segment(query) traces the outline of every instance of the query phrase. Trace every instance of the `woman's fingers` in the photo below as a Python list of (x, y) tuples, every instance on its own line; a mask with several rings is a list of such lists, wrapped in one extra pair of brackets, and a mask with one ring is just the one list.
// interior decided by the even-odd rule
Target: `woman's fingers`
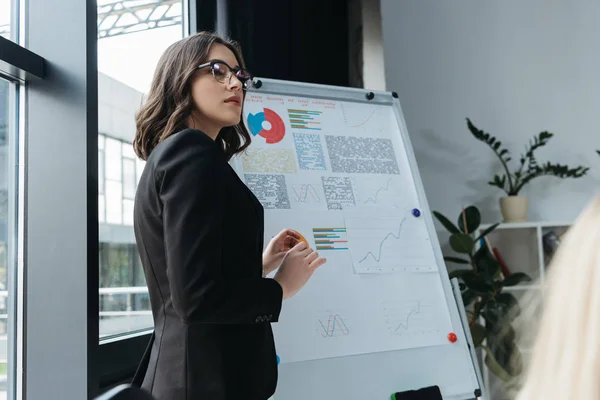
[(299, 241), (297, 238), (287, 235), (284, 239), (283, 245), (285, 250), (288, 250), (295, 246)]
[(290, 236), (294, 238), (299, 241), (301, 238), (299, 234), (295, 231), (291, 229), (285, 229), (284, 231), (286, 236)]
[(306, 260), (309, 264), (318, 258), (319, 255), (318, 252), (314, 251), (312, 252), (306, 256)]
[(326, 258), (316, 258), (316, 259), (312, 261), (309, 265), (309, 268), (314, 269), (316, 269), (326, 263)]
[(298, 251), (299, 252), (304, 251), (308, 249), (308, 245), (306, 242), (302, 241), (300, 241), (290, 250), (294, 251)]

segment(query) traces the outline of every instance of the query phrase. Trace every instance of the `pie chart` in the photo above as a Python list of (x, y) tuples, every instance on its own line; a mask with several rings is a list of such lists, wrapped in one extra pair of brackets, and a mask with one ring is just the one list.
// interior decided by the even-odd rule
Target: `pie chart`
[(254, 136), (260, 136), (264, 138), (268, 144), (272, 144), (280, 142), (285, 137), (285, 127), (283, 119), (274, 111), (268, 108), (263, 108), (263, 111), (254, 114), (250, 113), (247, 118), (250, 133)]

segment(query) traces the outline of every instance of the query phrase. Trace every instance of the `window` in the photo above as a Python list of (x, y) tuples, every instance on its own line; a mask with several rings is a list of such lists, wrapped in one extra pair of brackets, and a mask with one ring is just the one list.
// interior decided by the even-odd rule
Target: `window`
[(152, 327), (152, 315), (142, 266), (137, 251), (133, 229), (133, 210), (136, 188), (145, 164), (136, 157), (131, 144), (135, 133), (134, 116), (149, 88), (156, 64), (161, 54), (169, 45), (183, 37), (183, 2), (179, 0), (98, 0), (98, 82), (99, 98), (98, 177), (99, 269), (100, 339), (106, 339), (128, 333), (142, 331)]
[(11, 175), (9, 166), (15, 161), (16, 153), (14, 144), (17, 119), (18, 87), (16, 83), (0, 78), (0, 399), (6, 399), (9, 389), (12, 391), (14, 375), (14, 354), (15, 326), (16, 316), (14, 312), (15, 273), (16, 269), (13, 264), (14, 260), (15, 241), (13, 230), (9, 228), (14, 222), (15, 215), (16, 185), (15, 179)]
[(108, 337), (128, 332), (146, 329), (152, 325), (152, 317), (148, 294), (145, 284), (144, 273), (133, 236), (133, 205), (138, 181), (144, 167), (144, 162), (137, 158), (132, 148), (131, 143), (99, 134), (98, 139), (98, 167), (99, 197), (98, 202), (100, 230), (99, 257), (100, 273), (99, 277), (100, 287), (100, 338)]
[[(17, 253), (22, 247), (18, 246), (18, 227), (22, 221), (18, 219), (19, 184), (20, 174), (14, 166), (20, 163), (18, 134), (23, 115), (23, 97), (25, 77), (41, 73), (35, 64), (43, 60), (34, 54), (24, 55), (25, 49), (18, 45), (19, 21), (19, 3), (15, 0), (0, 0), (0, 400), (17, 398), (17, 386), (22, 380), (17, 381), (17, 364), (23, 365), (17, 352), (22, 343), (22, 326), (16, 322), (20, 320), (16, 310), (23, 304), (17, 295), (17, 273), (23, 270), (17, 267)], [(12, 63), (18, 59), (18, 66)]]
[(0, 36), (10, 40), (17, 41), (13, 39), (17, 37), (17, 33), (16, 18), (13, 16), (17, 15), (16, 4), (11, 0), (0, 0)]
[[(133, 115), (146, 91), (158, 57), (167, 45), (183, 36), (182, 22), (188, 27), (180, 0), (100, 0), (96, 1), (0, 0), (0, 399), (73, 399), (94, 398), (102, 387), (129, 379), (147, 342), (147, 335), (130, 333), (150, 327), (149, 307), (142, 269), (134, 244), (131, 216), (132, 197), (143, 166), (131, 153), (131, 141), (134, 132)], [(103, 340), (97, 340), (100, 326)]]

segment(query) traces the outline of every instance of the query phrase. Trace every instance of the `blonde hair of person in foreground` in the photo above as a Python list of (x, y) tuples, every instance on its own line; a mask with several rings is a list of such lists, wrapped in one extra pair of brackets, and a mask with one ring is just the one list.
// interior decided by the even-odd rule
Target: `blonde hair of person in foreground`
[[(516, 396), (516, 400), (577, 400), (581, 399), (592, 400), (600, 399), (600, 197), (596, 197), (583, 211), (563, 237), (562, 242), (550, 264), (543, 298), (527, 303), (522, 303), (530, 315), (524, 315), (529, 332), (534, 334), (535, 340), (532, 353), (525, 372), (520, 390)], [(535, 322), (536, 306), (540, 300), (543, 309), (538, 323)]]

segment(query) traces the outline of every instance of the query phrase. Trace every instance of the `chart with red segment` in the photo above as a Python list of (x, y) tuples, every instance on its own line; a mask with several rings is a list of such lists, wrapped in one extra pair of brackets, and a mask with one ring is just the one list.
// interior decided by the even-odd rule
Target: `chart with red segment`
[(439, 273), (439, 268), (425, 216), (428, 211), (417, 189), (418, 175), (412, 170), (407, 146), (403, 140), (396, 114), (390, 105), (264, 93), (249, 91), (246, 96), (242, 119), (252, 137), (252, 144), (230, 163), (264, 207), (264, 243), (286, 228), (297, 230), (306, 238), (312, 248), (327, 259), (327, 263), (316, 272), (306, 286), (294, 297), (285, 301), (279, 320), (273, 327), (278, 354), (282, 364), (318, 359), (448, 344), (447, 334), (453, 330)]

